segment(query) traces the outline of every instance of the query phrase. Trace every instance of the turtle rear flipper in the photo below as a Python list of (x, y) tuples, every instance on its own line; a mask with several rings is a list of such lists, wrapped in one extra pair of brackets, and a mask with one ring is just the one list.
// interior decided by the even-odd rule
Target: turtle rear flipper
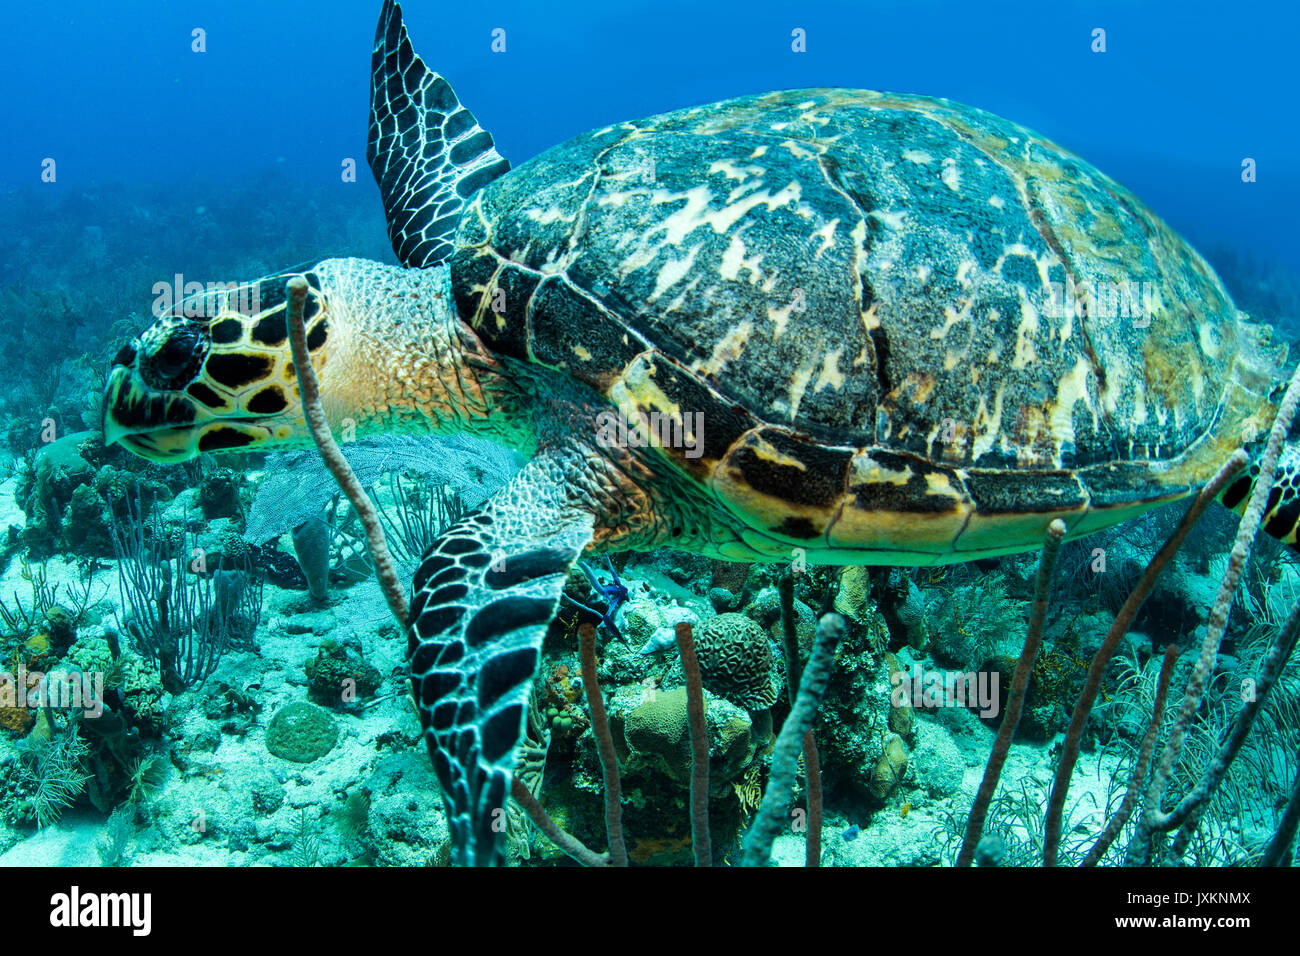
[(408, 633), (411, 678), (425, 737), (443, 791), (457, 864), (492, 865), (501, 862), (505, 815), (517, 745), (522, 738), (530, 689), (545, 632), (556, 612), (567, 573), (592, 538), (594, 517), (565, 498), (550, 460), (534, 459), (482, 508), (448, 528), (426, 552), (415, 575)]
[(430, 268), (450, 257), (454, 232), (464, 203), (480, 187), (506, 173), (510, 167), (494, 148), (492, 137), (459, 102), (449, 83), (439, 74), (428, 69), (412, 47), (397, 2), (386, 0), (378, 23), (372, 62), (371, 105), (366, 159), (380, 188), (391, 243), (400, 262), (411, 268)]

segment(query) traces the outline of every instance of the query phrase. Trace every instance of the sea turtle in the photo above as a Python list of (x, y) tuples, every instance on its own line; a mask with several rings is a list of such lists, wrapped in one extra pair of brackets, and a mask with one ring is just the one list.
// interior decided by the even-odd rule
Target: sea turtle
[[(1080, 159), (1015, 123), (939, 98), (839, 89), (774, 92), (669, 113), (582, 134), (511, 170), (448, 84), (414, 54), (396, 2), (383, 6), (374, 51), (368, 158), (379, 185), (399, 266), (334, 258), (186, 300), (119, 352), (105, 388), (105, 438), (155, 461), (178, 461), (206, 451), (277, 447), (307, 440), (285, 329), (285, 279), (306, 276), (309, 342), (331, 424), (366, 430), (478, 433), (523, 451), (530, 461), (491, 501), (446, 531), (425, 555), (414, 580), (409, 631), (411, 677), (461, 863), (498, 862), (498, 828), (544, 631), (555, 613), (567, 572), (584, 552), (670, 547), (735, 561), (929, 565), (1035, 549), (1056, 517), (1074, 538), (1195, 492), (1241, 445), (1257, 441), (1275, 415), (1286, 350), (1236, 308), (1207, 263), (1131, 194)], [(1292, 484), (1272, 499), (1267, 530), (1292, 542), (1300, 509)], [(1239, 505), (1251, 484), (1245, 476), (1228, 489), (1228, 505)], [(1109, 293), (1133, 291), (1141, 295), (1112, 311)]]

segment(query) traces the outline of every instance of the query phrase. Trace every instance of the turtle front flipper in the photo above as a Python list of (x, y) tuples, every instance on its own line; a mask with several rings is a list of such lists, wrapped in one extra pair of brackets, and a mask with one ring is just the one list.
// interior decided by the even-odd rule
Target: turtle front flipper
[(372, 59), (371, 107), (366, 157), (381, 192), (391, 242), (399, 261), (411, 268), (431, 268), (450, 257), (454, 232), (466, 199), (484, 185), (509, 171), (509, 163), (497, 153), (491, 136), (459, 102), (447, 80), (427, 67), (412, 48), (397, 2), (386, 0), (379, 19)]
[[(1277, 460), (1276, 478), (1262, 517), (1261, 528), (1266, 534), (1300, 552), (1300, 442), (1288, 438)], [(1260, 475), (1260, 463), (1258, 455), (1246, 470), (1227, 486), (1220, 496), (1221, 503), (1238, 514), (1244, 514), (1254, 486)]]
[(415, 576), (408, 631), (411, 678), (425, 737), (443, 793), (454, 846), (453, 859), (461, 865), (493, 865), (502, 861), (505, 815), (517, 745), (522, 738), (531, 683), (547, 627), (555, 615), (568, 571), (592, 539), (594, 517), (567, 499), (546, 456), (532, 461), (487, 503), (446, 530), (425, 554)]

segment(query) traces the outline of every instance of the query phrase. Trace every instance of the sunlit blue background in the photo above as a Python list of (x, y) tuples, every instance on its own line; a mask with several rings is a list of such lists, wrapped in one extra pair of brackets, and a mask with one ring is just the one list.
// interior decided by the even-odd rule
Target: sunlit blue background
[[(446, 77), (515, 163), (588, 128), (702, 102), (776, 88), (831, 85), (942, 95), (993, 111), (1042, 132), (1116, 177), (1196, 243), (1229, 244), (1246, 255), (1300, 270), (1300, 159), (1295, 42), (1300, 21), (1296, 3), (999, 2), (740, 2), (408, 1), (404, 10), (416, 47)], [(7, 5), (0, 41), (0, 191), (38, 183), (42, 158), (58, 160), (58, 191), (132, 181), (220, 204), (222, 184), (274, 171), (318, 186), (322, 200), (346, 190), (378, 200), (364, 162), (369, 53), (379, 3), (374, 0), (202, 0), (198, 3), (61, 1)], [(359, 162), (358, 184), (340, 182), (340, 161), (349, 155)], [(207, 53), (191, 53), (191, 29), (206, 29)], [(1241, 182), (1242, 158), (1257, 160), (1258, 182)], [(791, 53), (791, 29), (807, 32), (807, 53)], [(491, 52), (491, 30), (505, 28), (507, 52)], [(1107, 32), (1107, 52), (1091, 53), (1091, 30)]]

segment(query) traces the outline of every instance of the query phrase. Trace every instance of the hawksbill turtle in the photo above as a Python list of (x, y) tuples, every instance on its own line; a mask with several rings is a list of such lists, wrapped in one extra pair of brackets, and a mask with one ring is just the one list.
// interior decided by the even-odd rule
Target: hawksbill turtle
[[(944, 99), (845, 89), (773, 91), (588, 131), (512, 169), (446, 81), (415, 55), (397, 4), (387, 0), (376, 31), (367, 158), (379, 185), (398, 267), (357, 259), (329, 259), (187, 299), (119, 351), (106, 383), (104, 438), (154, 461), (309, 442), (286, 335), (285, 280), (306, 277), (308, 341), (332, 427), (352, 419), (358, 431), (473, 432), (525, 452), (529, 463), (483, 507), (446, 530), (424, 556), (414, 580), (408, 637), (410, 675), (460, 863), (500, 862), (495, 811), (504, 806), (540, 648), (569, 570), (584, 553), (668, 547), (735, 561), (931, 565), (1036, 549), (1054, 518), (1075, 538), (1198, 491), (1236, 449), (1258, 440), (1276, 415), (1287, 350), (1239, 310), (1204, 260), (1130, 193), (1076, 156), (1015, 123)], [(1266, 530), (1293, 544), (1300, 504), (1293, 477), (1269, 502)], [(1141, 308), (1111, 308), (1103, 289), (1133, 290), (1141, 290)], [(1253, 479), (1245, 473), (1223, 493), (1226, 505), (1241, 507)]]

